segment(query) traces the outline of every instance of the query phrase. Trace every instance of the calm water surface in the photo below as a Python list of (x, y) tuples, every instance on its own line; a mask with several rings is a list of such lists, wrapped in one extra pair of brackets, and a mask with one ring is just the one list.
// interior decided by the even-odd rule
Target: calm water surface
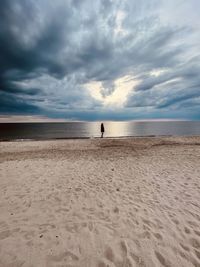
[[(100, 126), (101, 122), (67, 122), (65, 123), (0, 123), (0, 140), (30, 139), (48, 139), (71, 138), (85, 138), (100, 137)], [(200, 121), (167, 121), (159, 122), (161, 121), (142, 122), (131, 121), (127, 122), (104, 122), (105, 130), (105, 137), (117, 137), (140, 136), (149, 136), (172, 135), (200, 135)]]

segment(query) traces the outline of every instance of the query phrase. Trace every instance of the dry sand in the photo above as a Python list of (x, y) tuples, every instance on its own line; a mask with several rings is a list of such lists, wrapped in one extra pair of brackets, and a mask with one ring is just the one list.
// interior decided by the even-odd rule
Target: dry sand
[(200, 137), (176, 137), (172, 138), (143, 138), (46, 141), (10, 142), (0, 142), (0, 267), (45, 267), (62, 266), (99, 267), (162, 266), (166, 267), (193, 266), (200, 267)]

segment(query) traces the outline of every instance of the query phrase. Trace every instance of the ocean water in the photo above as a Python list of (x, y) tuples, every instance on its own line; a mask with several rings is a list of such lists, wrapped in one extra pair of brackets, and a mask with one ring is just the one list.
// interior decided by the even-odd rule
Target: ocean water
[[(63, 123), (0, 123), (0, 140), (10, 140), (33, 139), (39, 140), (48, 139), (76, 138), (91, 138), (100, 137), (100, 126), (101, 122), (67, 122)], [(104, 137), (120, 137), (143, 136), (164, 136), (168, 135), (172, 136), (189, 135), (200, 135), (200, 121), (139, 121), (117, 122), (108, 121), (104, 122), (105, 132)]]

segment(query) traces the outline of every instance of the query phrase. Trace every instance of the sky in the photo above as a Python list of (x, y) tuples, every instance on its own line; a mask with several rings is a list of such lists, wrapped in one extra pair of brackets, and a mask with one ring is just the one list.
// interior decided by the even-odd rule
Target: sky
[(114, 120), (173, 119), (200, 120), (200, 0), (194, 0), (122, 0), (58, 0), (54, 1), (44, 0), (1, 0), (0, 5), (0, 119), (18, 116), (29, 118), (46, 118), (70, 120)]

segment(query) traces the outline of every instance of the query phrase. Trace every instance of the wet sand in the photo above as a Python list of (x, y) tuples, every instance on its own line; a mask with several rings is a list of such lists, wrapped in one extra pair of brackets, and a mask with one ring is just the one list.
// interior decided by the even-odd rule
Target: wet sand
[(82, 140), (39, 141), (15, 142), (0, 142), (0, 267), (51, 267), (56, 266), (70, 267), (75, 266), (86, 267), (127, 267), (134, 266), (195, 267), (200, 266), (200, 137), (169, 137), (165, 138), (96, 139)]

